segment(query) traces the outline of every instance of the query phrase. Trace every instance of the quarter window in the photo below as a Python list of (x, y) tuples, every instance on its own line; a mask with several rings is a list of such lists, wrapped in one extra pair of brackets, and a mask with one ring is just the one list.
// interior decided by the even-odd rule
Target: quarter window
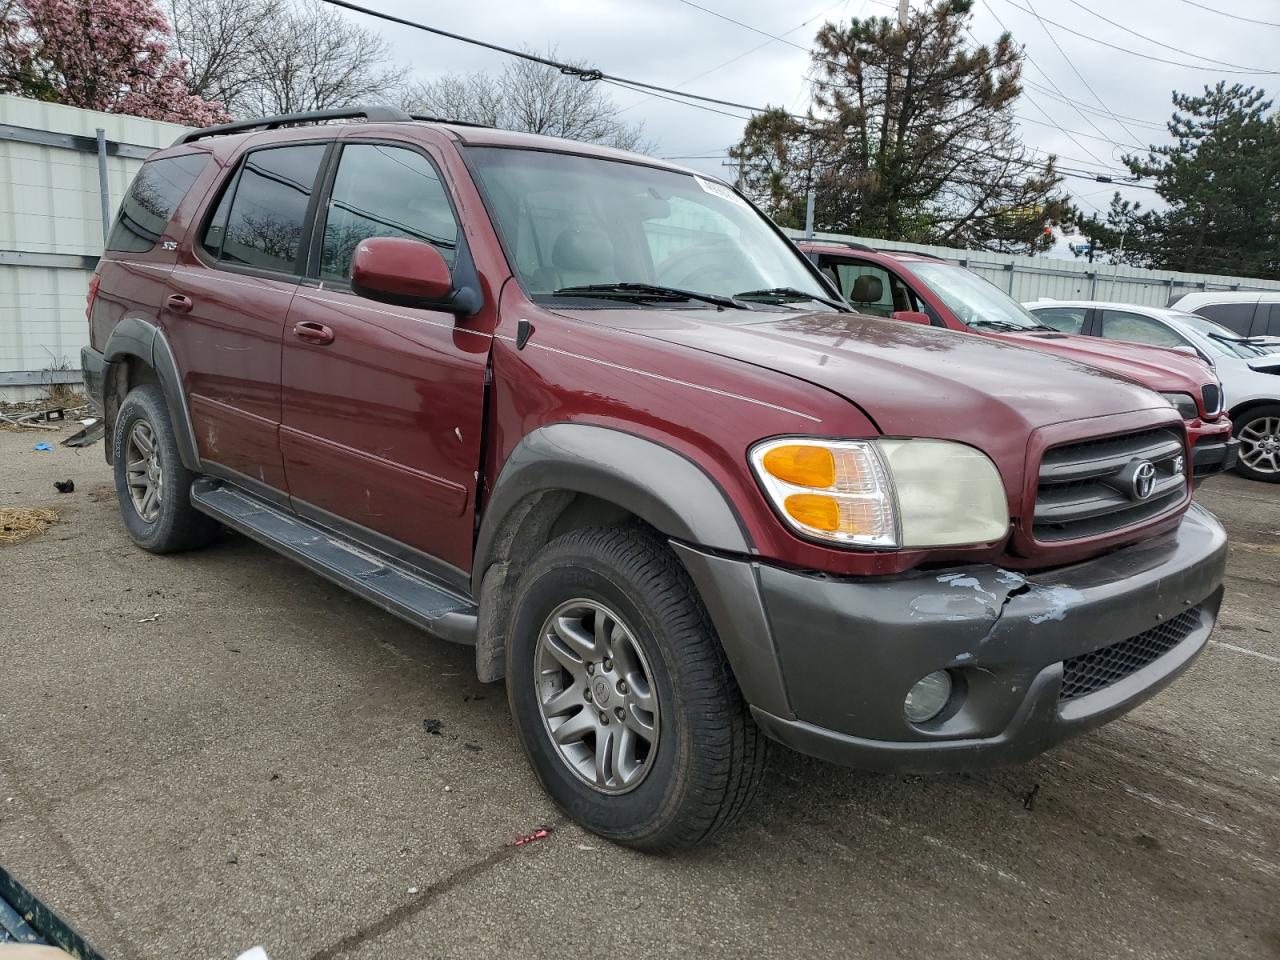
[(1160, 322), (1138, 314), (1113, 310), (1102, 310), (1101, 315), (1102, 320), (1101, 337), (1165, 347), (1183, 346), (1186, 342), (1181, 336)]
[(321, 143), (256, 150), (246, 157), (238, 177), (223, 195), (202, 239), (202, 246), (225, 262), (276, 272), (295, 274), (299, 272), (299, 256), (307, 209), (325, 148)]
[(414, 150), (377, 144), (355, 144), (344, 147), (330, 196), (323, 236), (320, 273), (324, 279), (349, 281), (352, 256), (359, 241), (371, 237), (399, 237), (423, 241), (436, 247), (451, 267), (455, 257), (458, 229), (445, 187), (432, 163)]
[(152, 160), (143, 164), (122, 204), (106, 246), (109, 251), (144, 252), (150, 250), (160, 238), (178, 205), (204, 169), (208, 159), (208, 154), (198, 153)]

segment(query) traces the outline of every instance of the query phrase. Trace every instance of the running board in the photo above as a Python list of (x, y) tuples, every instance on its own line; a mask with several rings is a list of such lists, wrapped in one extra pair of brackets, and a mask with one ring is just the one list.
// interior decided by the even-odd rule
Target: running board
[(379, 607), (447, 641), (474, 646), (477, 629), (477, 605), (417, 571), (409, 569), (290, 512), (270, 504), (223, 481), (199, 477), (192, 486), (190, 497), (194, 507), (229, 527), (298, 562), (314, 572), (360, 596)]

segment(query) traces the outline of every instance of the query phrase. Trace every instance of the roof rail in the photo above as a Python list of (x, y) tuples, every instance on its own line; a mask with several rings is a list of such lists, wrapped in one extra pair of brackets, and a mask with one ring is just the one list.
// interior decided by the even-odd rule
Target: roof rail
[(802, 241), (817, 244), (825, 244), (849, 247), (849, 248), (870, 251), (874, 252), (876, 249), (866, 244), (856, 241), (835, 239), (831, 238), (804, 237)]
[(468, 121), (453, 119), (426, 114), (416, 113), (412, 113), (409, 118), (415, 121), (444, 124), (455, 126), (473, 127), (491, 129), (493, 125), (474, 121)]
[(361, 118), (369, 122), (406, 122), (416, 119), (406, 112), (394, 107), (378, 105), (318, 110), (278, 115), (233, 122), (194, 130), (179, 137), (173, 145), (191, 143), (204, 138), (260, 130), (269, 130), (292, 125)]

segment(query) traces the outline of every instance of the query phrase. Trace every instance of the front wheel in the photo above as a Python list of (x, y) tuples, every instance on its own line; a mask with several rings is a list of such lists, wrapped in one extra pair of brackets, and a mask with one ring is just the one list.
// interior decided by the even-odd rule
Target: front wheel
[(1249, 479), (1280, 484), (1280, 405), (1266, 405), (1249, 410), (1234, 419), (1235, 434), (1240, 443), (1236, 472)]
[(576, 530), (548, 544), (529, 564), (518, 585), (507, 655), (507, 694), (522, 744), (536, 775), (555, 803), (584, 827), (611, 840), (648, 851), (669, 851), (694, 845), (739, 817), (764, 772), (765, 740), (749, 715), (706, 613), (684, 569), (660, 538), (636, 526)]

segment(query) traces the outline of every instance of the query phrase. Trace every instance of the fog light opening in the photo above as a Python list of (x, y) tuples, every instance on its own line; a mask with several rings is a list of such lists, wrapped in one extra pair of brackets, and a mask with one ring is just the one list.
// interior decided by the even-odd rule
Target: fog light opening
[(923, 723), (937, 716), (946, 707), (951, 695), (953, 684), (949, 671), (940, 670), (928, 674), (917, 682), (907, 694), (904, 703), (904, 712), (908, 720), (914, 723)]

